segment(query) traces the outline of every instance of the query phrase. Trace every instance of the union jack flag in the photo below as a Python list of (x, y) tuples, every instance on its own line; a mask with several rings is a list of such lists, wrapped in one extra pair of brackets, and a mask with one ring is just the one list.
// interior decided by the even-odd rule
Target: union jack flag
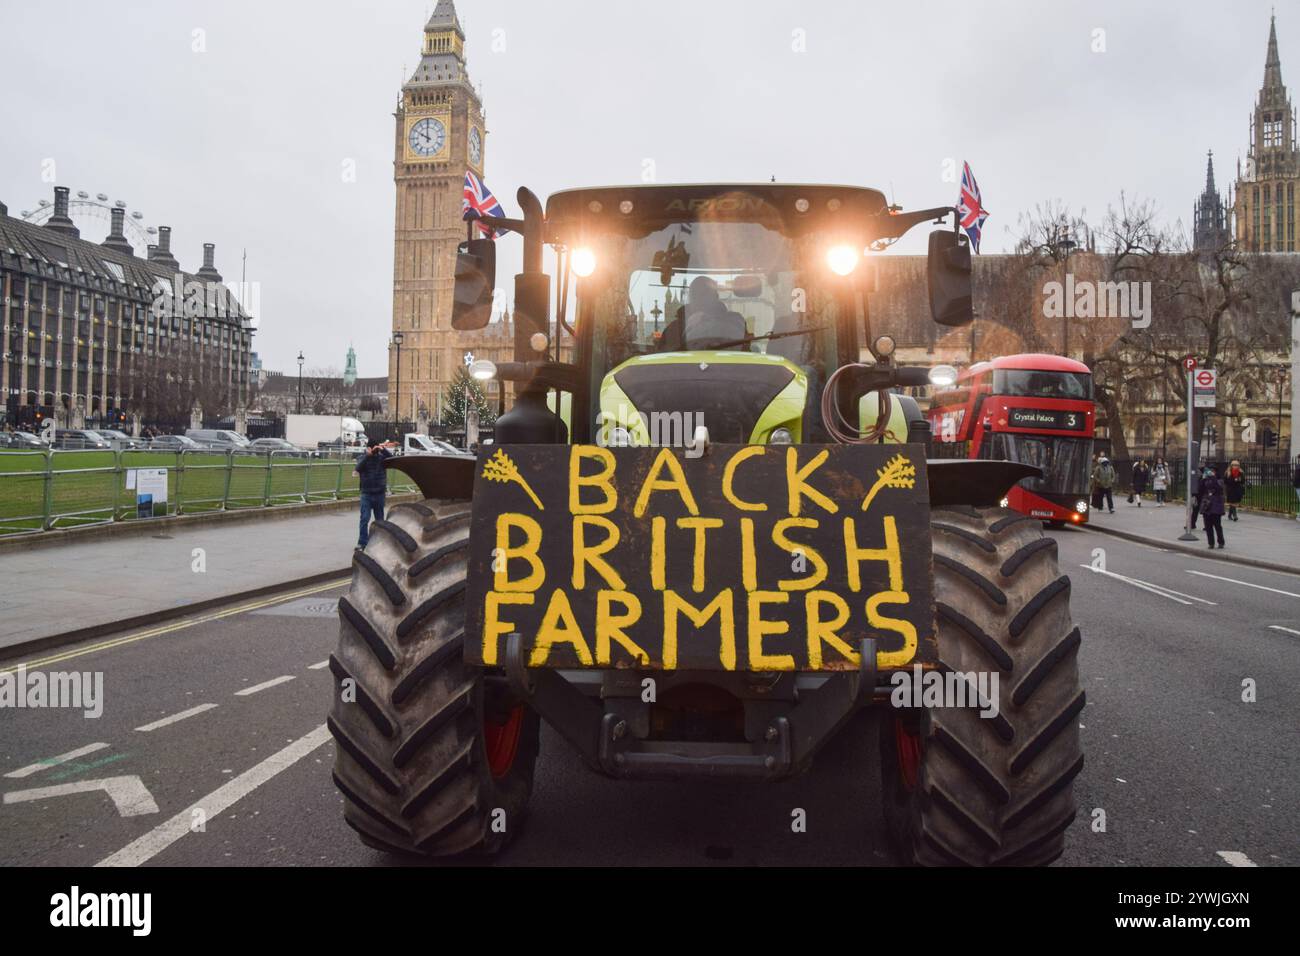
[(964, 162), (959, 198), (957, 205), (960, 225), (967, 234), (971, 242), (973, 250), (978, 253), (983, 225), (989, 214), (982, 205), (981, 194), (968, 162)]
[[(474, 172), (466, 170), (462, 206), (464, 220), (478, 219), (485, 215), (490, 216), (504, 217), (503, 208), (483, 182)], [(495, 238), (497, 232), (480, 222), (477, 226), (487, 238)]]

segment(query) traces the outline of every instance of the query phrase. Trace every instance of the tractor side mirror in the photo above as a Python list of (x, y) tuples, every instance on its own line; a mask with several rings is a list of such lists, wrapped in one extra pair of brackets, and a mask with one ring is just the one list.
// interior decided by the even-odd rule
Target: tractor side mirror
[(927, 275), (931, 313), (935, 322), (947, 326), (963, 326), (973, 321), (972, 290), (972, 269), (970, 248), (963, 235), (947, 230), (937, 230), (930, 233), (927, 260)]
[(453, 305), (451, 324), (454, 329), (470, 331), (484, 328), (490, 322), (495, 285), (495, 241), (490, 239), (472, 239), (460, 243), (457, 254), (454, 278)]

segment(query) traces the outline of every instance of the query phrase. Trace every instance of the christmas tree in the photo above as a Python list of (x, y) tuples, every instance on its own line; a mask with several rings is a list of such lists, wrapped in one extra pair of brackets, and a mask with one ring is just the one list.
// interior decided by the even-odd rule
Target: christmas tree
[(442, 409), (442, 425), (453, 431), (463, 431), (465, 426), (466, 396), (469, 395), (470, 406), (477, 409), (480, 429), (491, 427), (495, 421), (495, 410), (488, 402), (482, 388), (482, 383), (470, 375), (465, 367), (459, 367), (444, 394)]

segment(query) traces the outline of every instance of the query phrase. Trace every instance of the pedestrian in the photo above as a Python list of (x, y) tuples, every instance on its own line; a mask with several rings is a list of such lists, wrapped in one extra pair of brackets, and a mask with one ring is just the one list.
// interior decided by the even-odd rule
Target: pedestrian
[(1115, 512), (1112, 491), (1116, 476), (1115, 470), (1107, 457), (1102, 454), (1092, 476), (1094, 484), (1097, 490), (1095, 497), (1097, 503), (1096, 507), (1100, 508), (1103, 501), (1111, 514)]
[(1232, 521), (1238, 521), (1237, 506), (1242, 502), (1247, 484), (1247, 480), (1238, 460), (1234, 459), (1225, 473), (1222, 480), (1225, 492), (1225, 500), (1228, 506), (1228, 518)]
[(1212, 467), (1206, 466), (1202, 473), (1200, 485), (1200, 509), (1205, 521), (1205, 528), (1209, 548), (1214, 550), (1216, 535), (1219, 549), (1223, 549), (1225, 545), (1222, 521), (1225, 510), (1224, 493), (1224, 484), (1216, 475)]
[(368, 439), (367, 451), (357, 456), (353, 476), (360, 479), (360, 524), (357, 551), (363, 551), (368, 543), (368, 531), (372, 514), (375, 520), (383, 521), (385, 508), (386, 484), (385, 460), (393, 455), (390, 449), (396, 446), (396, 442)]
[(1201, 500), (1201, 480), (1202, 472), (1193, 468), (1191, 476), (1191, 509), (1190, 528), (1195, 531), (1200, 516)]
[(1163, 507), (1165, 503), (1170, 480), (1169, 470), (1163, 458), (1158, 458), (1151, 475), (1152, 485), (1158, 507)]
[(1130, 498), (1130, 504), (1136, 498), (1137, 507), (1142, 507), (1142, 496), (1145, 492), (1149, 479), (1151, 469), (1145, 459), (1139, 459), (1134, 466), (1132, 476), (1132, 494)]
[(1298, 457), (1293, 475), (1293, 486), (1297, 499), (1297, 513), (1296, 520), (1300, 522), (1300, 459)]

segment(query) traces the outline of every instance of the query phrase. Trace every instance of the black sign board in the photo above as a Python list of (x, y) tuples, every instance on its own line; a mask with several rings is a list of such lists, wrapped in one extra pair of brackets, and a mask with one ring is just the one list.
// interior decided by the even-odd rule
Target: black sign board
[(474, 487), (465, 648), (468, 663), (500, 666), (508, 634), (521, 633), (529, 667), (634, 667), (691, 670), (856, 670), (861, 638), (877, 638), (877, 667), (889, 668), (936, 661), (927, 478), (921, 445), (866, 445), (713, 445), (697, 457), (682, 449), (523, 445), (487, 448), (478, 457)]
[(1014, 428), (1068, 430), (1085, 430), (1087, 426), (1087, 418), (1084, 412), (1072, 410), (1032, 408), (1008, 408), (1008, 425)]

